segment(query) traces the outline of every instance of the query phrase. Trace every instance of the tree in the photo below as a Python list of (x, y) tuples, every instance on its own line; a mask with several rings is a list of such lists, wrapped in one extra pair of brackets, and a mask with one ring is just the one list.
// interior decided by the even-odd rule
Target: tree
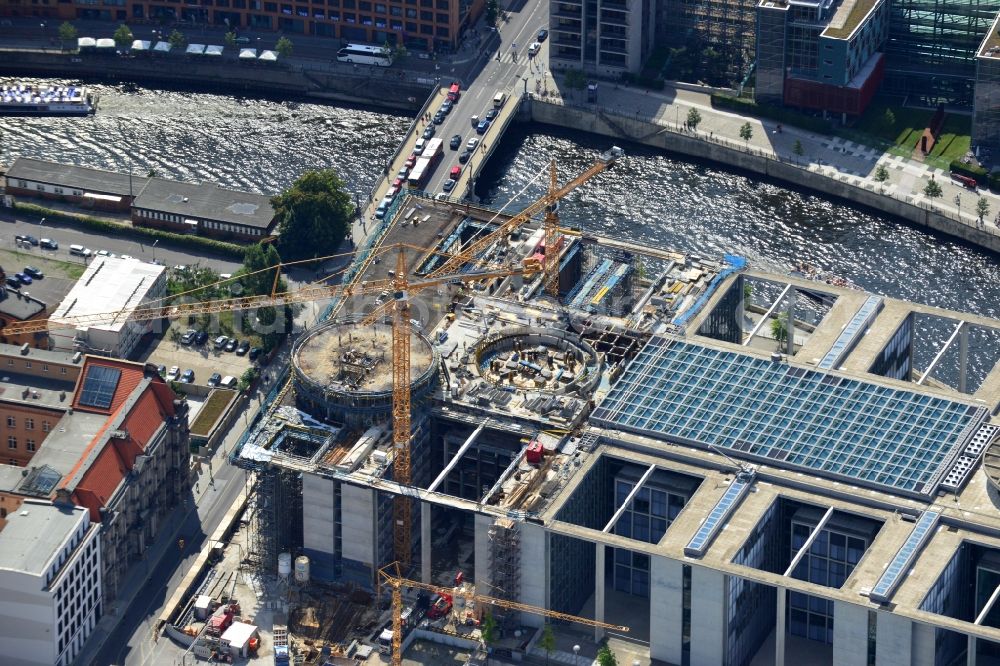
[(134, 38), (133, 34), (126, 24), (121, 24), (115, 32), (113, 38), (119, 48), (124, 48), (131, 45)]
[(283, 57), (290, 57), (293, 51), (293, 43), (286, 37), (282, 36), (276, 43), (275, 50)]
[(796, 156), (800, 157), (804, 155), (804, 148), (800, 140), (796, 138), (793, 148), (793, 152)]
[(60, 41), (64, 44), (70, 44), (76, 41), (78, 33), (77, 28), (67, 21), (62, 23), (59, 27), (58, 32)]
[(923, 190), (924, 195), (932, 199), (941, 197), (943, 193), (940, 185), (932, 177), (925, 186)]
[(355, 207), (344, 183), (332, 169), (317, 171), (308, 171), (302, 175), (284, 192), (272, 198), (271, 202), (277, 217), (279, 234), (278, 251), (285, 260), (293, 260), (333, 255), (349, 232)]
[(890, 108), (886, 108), (882, 116), (881, 122), (884, 130), (888, 133), (893, 129), (896, 123), (896, 118), (894, 112)]
[(497, 623), (491, 611), (487, 611), (481, 625), (481, 638), (487, 649), (487, 663), (489, 660), (489, 655), (490, 647), (497, 639)]
[(567, 87), (574, 89), (582, 89), (586, 87), (587, 83), (587, 76), (581, 69), (566, 69), (564, 76)]
[(224, 35), (224, 41), (226, 46), (233, 47), (236, 45), (236, 41), (237, 37), (235, 32), (231, 31), (227, 31)]
[(180, 49), (185, 47), (187, 43), (186, 38), (180, 31), (174, 29), (170, 34), (167, 41), (171, 44), (172, 47)]
[(753, 135), (753, 130), (749, 122), (745, 122), (740, 128), (739, 132), (739, 136), (748, 144)]
[(246, 391), (249, 387), (259, 376), (259, 369), (255, 366), (251, 366), (241, 375), (238, 386), (238, 390), (242, 392)]
[(975, 210), (978, 216), (980, 222), (982, 222), (984, 218), (989, 212), (990, 208), (988, 200), (984, 197), (980, 197), (977, 201)]
[[(239, 280), (229, 289), (233, 295), (256, 296), (270, 294), (273, 288), (276, 292), (288, 291), (287, 283), (280, 275), (281, 258), (273, 244), (256, 244), (247, 248), (244, 258), (243, 267), (237, 274)], [(269, 350), (279, 344), (284, 333), (288, 330), (293, 313), (289, 306), (279, 310), (270, 306), (256, 309), (249, 320), (243, 320), (244, 331), (260, 334), (265, 348)]]
[(687, 115), (687, 123), (691, 130), (696, 130), (702, 119), (700, 112), (695, 108), (691, 108)]
[(485, 11), (486, 21), (487, 25), (492, 26), (496, 24), (499, 14), (499, 5), (498, 0), (488, 0)]
[(556, 649), (556, 643), (551, 624), (545, 623), (542, 629), (542, 632), (537, 643), (540, 648), (545, 651), (546, 657), (546, 664), (548, 664), (551, 653)]
[(787, 317), (787, 313), (782, 313), (772, 319), (770, 324), (772, 335), (779, 345), (787, 340), (788, 334)]
[(607, 644), (602, 645), (597, 654), (597, 661), (600, 666), (618, 666), (617, 658), (608, 646)]
[(874, 180), (880, 184), (880, 190), (884, 192), (884, 183), (889, 180), (889, 173), (887, 169), (884, 164), (879, 164), (876, 168), (874, 175)]

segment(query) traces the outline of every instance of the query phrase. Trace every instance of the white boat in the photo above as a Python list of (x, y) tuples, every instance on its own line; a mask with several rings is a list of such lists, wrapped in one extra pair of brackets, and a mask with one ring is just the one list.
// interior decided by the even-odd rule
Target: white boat
[(67, 115), (88, 115), (96, 110), (96, 98), (84, 88), (75, 86), (47, 86), (43, 87), (19, 84), (12, 85), (0, 85), (0, 115), (35, 115), (44, 116)]

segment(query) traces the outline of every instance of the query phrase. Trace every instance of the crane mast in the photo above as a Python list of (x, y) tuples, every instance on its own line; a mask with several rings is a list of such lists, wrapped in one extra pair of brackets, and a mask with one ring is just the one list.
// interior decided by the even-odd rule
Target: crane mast
[[(392, 336), (393, 390), (392, 412), (393, 418), (393, 477), (402, 486), (412, 485), (410, 441), (411, 437), (410, 338), (411, 330), (408, 286), (406, 282), (406, 267), (404, 251), (400, 248), (397, 259), (394, 283), (394, 302)], [(395, 556), (408, 568), (411, 559), (412, 511), (411, 499), (401, 493), (393, 498), (393, 527)]]

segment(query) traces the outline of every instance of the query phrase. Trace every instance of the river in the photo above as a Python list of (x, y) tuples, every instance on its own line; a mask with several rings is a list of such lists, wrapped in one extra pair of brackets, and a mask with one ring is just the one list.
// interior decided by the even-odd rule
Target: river
[[(595, 232), (713, 257), (735, 251), (761, 266), (786, 270), (799, 260), (841, 275), (869, 291), (938, 306), (1000, 317), (1000, 271), (997, 257), (958, 242), (803, 191), (797, 191), (709, 165), (675, 159), (654, 150), (629, 145), (626, 159), (572, 193), (560, 208), (561, 221)], [(149, 173), (189, 180), (211, 180), (230, 187), (268, 193), (278, 192), (306, 168), (336, 168), (351, 190), (366, 196), (408, 126), (409, 118), (366, 109), (151, 89), (129, 85), (92, 87), (101, 97), (99, 113), (87, 118), (0, 118), (4, 162), (21, 155), (139, 174)], [(541, 195), (547, 182), (544, 173), (549, 157), (556, 157), (563, 181), (586, 168), (609, 141), (543, 126), (513, 129), (481, 177), (476, 191), (493, 205), (500, 206), (514, 195), (518, 207)]]

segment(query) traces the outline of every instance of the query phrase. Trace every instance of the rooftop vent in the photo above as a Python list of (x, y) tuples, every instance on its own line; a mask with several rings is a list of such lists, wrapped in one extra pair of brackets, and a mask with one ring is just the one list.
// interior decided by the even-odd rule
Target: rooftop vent
[(72, 358), (72, 363), (77, 364), (75, 363), (79, 363), (82, 357), (82, 353), (78, 351), (76, 352), (75, 352)]
[(28, 342), (22, 344), (20, 351), (21, 355), (27, 355), (30, 350), (30, 346)]

